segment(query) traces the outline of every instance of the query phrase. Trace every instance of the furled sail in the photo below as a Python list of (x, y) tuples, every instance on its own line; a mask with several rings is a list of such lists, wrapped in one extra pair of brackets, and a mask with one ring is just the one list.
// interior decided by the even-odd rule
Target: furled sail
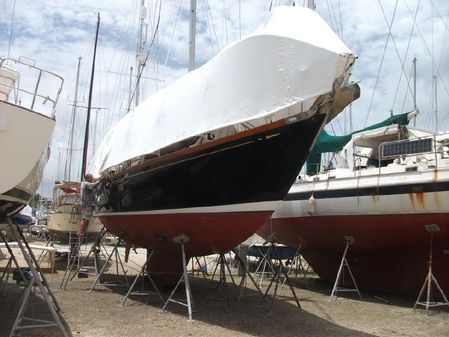
[(89, 170), (97, 177), (104, 171), (131, 159), (156, 152), (169, 146), (200, 135), (219, 130), (229, 130), (243, 123), (252, 127), (308, 111), (317, 97), (331, 91), (333, 82), (337, 79), (342, 82), (346, 80), (355, 57), (352, 53), (318, 14), (306, 8), (300, 7), (277, 7), (272, 10), (264, 24), (252, 34), (226, 48), (206, 64), (182, 77), (143, 102), (134, 112), (127, 115), (107, 134), (92, 160)]

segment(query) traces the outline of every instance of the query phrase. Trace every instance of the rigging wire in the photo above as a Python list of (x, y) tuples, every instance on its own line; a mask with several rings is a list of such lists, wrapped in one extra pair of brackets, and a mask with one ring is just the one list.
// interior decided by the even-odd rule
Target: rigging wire
[[(378, 0), (379, 4), (381, 8), (382, 12), (385, 22), (387, 25), (388, 26), (391, 37), (392, 43), (393, 41), (394, 48), (400, 63), (402, 72), (403, 72), (406, 77), (403, 59), (402, 61), (396, 42), (393, 35), (391, 31), (393, 27), (389, 26), (388, 25), (388, 21), (386, 17), (385, 12), (380, 0)], [(413, 96), (413, 90), (412, 90), (410, 85), (408, 81), (408, 87), (410, 91), (412, 94)]]
[(155, 41), (155, 38), (158, 33), (161, 16), (161, 13), (162, 1), (160, 1), (159, 4), (158, 18), (157, 21), (153, 35), (147, 52), (143, 63), (143, 66), (137, 77), (136, 83), (131, 97), (131, 101), (133, 100), (136, 92), (136, 89), (140, 82), (143, 72), (148, 60), (150, 52)]
[[(409, 91), (406, 91), (404, 96), (403, 105), (402, 103), (401, 113), (403, 113), (404, 112), (406, 100), (407, 100)], [(410, 73), (408, 79), (408, 86), (410, 86), (410, 81), (412, 77), (413, 67), (413, 65), (410, 70)]]
[[(425, 38), (424, 37), (420, 29), (418, 24), (416, 24), (416, 28), (424, 44), (426, 52), (430, 56), (432, 63), (435, 67), (437, 74), (440, 79), (441, 83), (443, 86), (444, 90), (449, 97), (449, 91), (442, 76), (441, 75), (439, 67), (435, 63), (433, 56), (430, 51)], [(405, 3), (407, 8), (410, 14), (410, 9), (406, 1)]]
[(174, 25), (173, 26), (172, 34), (170, 40), (170, 45), (169, 43), (170, 48), (167, 51), (164, 67), (167, 67), (168, 61), (171, 51), (171, 47), (173, 43), (174, 36), (179, 18), (179, 16), (182, 4), (182, 0), (180, 0), (179, 3), (178, 9)]
[(210, 20), (213, 31), (217, 45), (218, 49), (218, 51), (221, 50), (220, 43), (219, 45), (219, 40), (217, 34), (215, 24), (212, 15), (210, 5), (208, 0), (206, 0), (207, 7)]
[[(404, 58), (404, 62), (407, 58), (411, 41), (412, 36), (413, 36), (415, 24), (421, 0), (419, 0), (416, 9), (411, 30), (408, 41), (406, 51)], [(400, 72), (400, 76), (397, 84), (394, 96), (392, 106), (391, 104), (391, 109), (392, 111), (396, 101), (396, 100), (399, 89), (400, 83), (401, 83), (403, 74), (405, 75), (404, 66), (402, 66), (403, 70), (403, 71)], [(410, 88), (410, 81), (406, 76), (407, 83), (409, 88)], [(401, 64), (402, 65), (402, 61)]]
[[(381, 71), (385, 57), (388, 44), (391, 34), (391, 30), (394, 20), (396, 13), (398, 2), (398, 0), (396, 0), (394, 10), (389, 27), (389, 31), (387, 37), (384, 48), (383, 53), (376, 78), (375, 84), (372, 93), (367, 113), (365, 117), (364, 127), (366, 127), (371, 109), (374, 97), (374, 95), (376, 91)], [(380, 0), (378, 0), (378, 1), (380, 5)]]
[(14, 0), (13, 5), (12, 15), (11, 19), (10, 30), (9, 38), (8, 49), (7, 56), (9, 59), (10, 55), (11, 46), (12, 44), (13, 34), (14, 20), (15, 16), (16, 0)]

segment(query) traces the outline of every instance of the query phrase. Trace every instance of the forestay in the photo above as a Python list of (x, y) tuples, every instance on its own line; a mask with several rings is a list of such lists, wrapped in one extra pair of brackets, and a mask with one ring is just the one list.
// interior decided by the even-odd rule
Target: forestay
[(134, 112), (127, 115), (108, 133), (94, 156), (89, 169), (95, 176), (99, 176), (101, 172), (133, 158), (156, 152), (161, 149), (191, 137), (245, 122), (249, 122), (254, 126), (307, 111), (318, 96), (330, 92), (335, 79), (346, 80), (355, 57), (352, 53), (317, 13), (302, 7), (277, 7), (271, 12), (263, 25), (252, 34), (226, 48), (210, 61), (198, 69), (187, 74), (160, 91), (139, 105)]

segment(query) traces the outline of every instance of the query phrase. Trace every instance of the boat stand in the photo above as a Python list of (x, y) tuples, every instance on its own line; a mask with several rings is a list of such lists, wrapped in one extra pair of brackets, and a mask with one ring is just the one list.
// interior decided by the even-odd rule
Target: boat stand
[[(219, 252), (214, 252), (215, 254), (219, 254), (218, 258), (217, 258), (213, 274), (208, 287), (209, 289), (213, 289), (211, 293), (203, 304), (203, 308), (206, 304), (219, 288), (220, 288), (224, 296), (226, 303), (227, 309), (230, 309), (229, 294), (227, 280), (226, 275), (226, 271), (228, 272), (235, 290), (237, 290), (237, 287), (233, 277), (228, 263), (225, 256), (225, 253)], [(218, 283), (213, 287), (212, 286), (214, 279), (218, 266), (220, 266), (219, 277)]]
[[(11, 337), (17, 332), (21, 330), (26, 330), (42, 328), (58, 327), (63, 337), (67, 337), (68, 335), (62, 323), (58, 313), (60, 310), (56, 299), (50, 289), (47, 281), (38, 264), (35, 256), (22, 232), (20, 230), (16, 224), (15, 227), (8, 216), (6, 220), (17, 243), (29, 267), (31, 276), (27, 286), (24, 291), (21, 300), (20, 307), (9, 336)], [(27, 309), (32, 291), (37, 286), (52, 316), (53, 321), (33, 318), (24, 316)], [(21, 324), (26, 322), (26, 324)]]
[[(155, 252), (155, 249), (151, 249), (151, 252), (148, 256), (139, 273), (135, 278), (126, 295), (125, 296), (121, 305), (124, 306), (126, 301), (130, 295), (141, 296), (147, 296), (146, 304), (148, 304), (149, 299), (150, 295), (158, 295), (163, 304), (164, 302), (163, 298), (159, 290), (147, 270), (147, 266), (151, 258)], [(151, 283), (155, 291), (144, 291), (144, 283), (146, 277)], [(133, 291), (139, 279), (141, 280), (141, 287), (139, 291)]]
[(9, 258), (4, 270), (0, 278), (0, 292), (3, 287), (3, 289), (2, 293), (5, 297), (8, 286), (9, 275), (11, 274), (12, 270), (12, 264), (13, 262), (21, 278), (25, 285), (28, 285), (28, 282), (24, 274), (22, 269), (21, 269), (15, 256), (5, 237), (2, 232), (1, 230), (0, 232), (0, 237), (2, 241), (3, 241), (8, 252), (10, 257)]
[[(49, 234), (45, 239), (45, 247), (54, 247), (55, 240), (53, 235)], [(37, 259), (37, 260), (39, 264), (50, 254), (49, 250), (42, 250)]]
[[(329, 301), (336, 300), (338, 292), (357, 292), (360, 298), (362, 298), (361, 294), (357, 286), (356, 282), (349, 265), (347, 261), (346, 256), (350, 246), (355, 243), (355, 239), (351, 236), (346, 236), (344, 237), (346, 244), (345, 249), (342, 258), (337, 274), (337, 275), (331, 294)], [(346, 267), (350, 275), (354, 285), (354, 288), (349, 288), (339, 287), (342, 277), (344, 283), (344, 267)]]
[(195, 265), (193, 263), (192, 266), (192, 272), (191, 270), (192, 275), (195, 275), (195, 272), (197, 272), (197, 276), (199, 276), (200, 271), (204, 279), (207, 279), (208, 274), (207, 269), (207, 263), (204, 255), (203, 257), (204, 261), (205, 271), (202, 267), (199, 257), (195, 256), (194, 258), (198, 267), (198, 269), (195, 269)]
[[(428, 267), (428, 273), (414, 306), (414, 311), (418, 305), (424, 306), (426, 309), (426, 314), (429, 315), (429, 310), (431, 307), (444, 306), (449, 306), (449, 302), (435, 277), (432, 270), (433, 248), (433, 239), (434, 233), (440, 230), (438, 225), (434, 224), (425, 225), (426, 230), (430, 233), (430, 247)], [(440, 294), (442, 296), (443, 302), (433, 301), (431, 300), (432, 292), (432, 282), (434, 283)], [(427, 288), (427, 294), (425, 302), (420, 300), (425, 288)]]
[[(288, 276), (292, 272), (293, 266), (295, 266), (294, 271), (296, 276), (302, 273), (303, 274), (303, 278), (306, 284), (306, 287), (309, 288), (309, 286), (307, 280), (307, 273), (310, 266), (307, 266), (307, 268), (305, 268), (302, 261), (302, 257), (300, 252), (301, 248), (301, 242), (297, 249), (293, 258), (288, 258), (289, 266), (287, 272)], [(281, 288), (281, 289), (285, 286), (286, 279), (285, 277), (282, 283)]]
[[(189, 280), (187, 268), (187, 264), (184, 244), (188, 242), (190, 239), (187, 235), (181, 234), (172, 239), (174, 243), (181, 245), (182, 256), (183, 272), (175, 287), (172, 291), (169, 297), (163, 306), (162, 311), (165, 311), (165, 309), (170, 302), (176, 303), (183, 306), (188, 307), (188, 311), (189, 321), (193, 320), (192, 319), (192, 312), (193, 300)], [(185, 285), (186, 299), (186, 304), (185, 302), (172, 299), (172, 298), (176, 291), (179, 286), (183, 281)]]
[[(275, 269), (272, 262), (270, 257), (271, 253), (271, 246), (269, 246), (265, 253), (265, 255), (258, 247), (257, 249), (262, 257), (261, 258), (259, 263), (254, 273), (255, 275), (259, 274), (260, 276), (259, 283), (259, 287), (262, 287), (263, 280), (265, 275), (269, 274), (273, 275), (275, 273)], [(269, 267), (270, 271), (266, 271), (267, 267)], [(262, 267), (262, 271), (258, 271), (261, 269)]]
[(271, 255), (265, 254), (272, 258), (276, 259), (276, 263), (272, 266), (274, 270), (274, 273), (262, 299), (262, 301), (265, 301), (272, 286), (274, 282), (275, 284), (274, 293), (273, 293), (270, 310), (271, 311), (276, 297), (278, 288), (280, 283), (282, 283), (280, 279), (282, 273), (292, 293), (297, 305), (299, 310), (302, 311), (302, 308), (300, 304), (295, 291), (290, 281), (288, 274), (285, 270), (281, 257), (278, 251), (276, 246), (277, 242), (277, 237), (274, 233), (267, 238), (267, 241), (270, 245), (267, 251)]
[(253, 277), (250, 273), (247, 266), (238, 254), (237, 248), (233, 248), (232, 251), (234, 253), (238, 263), (242, 269), (243, 271), (243, 275), (240, 282), (239, 286), (238, 287), (237, 300), (239, 303), (243, 295), (243, 288), (246, 283), (246, 276), (250, 279), (257, 290), (261, 297), (262, 301), (264, 301), (264, 295), (257, 283)]
[[(119, 245), (124, 241), (120, 237), (113, 249), (108, 255), (106, 260), (96, 278), (89, 291), (90, 294), (97, 284), (105, 286), (121, 286), (130, 287), (130, 285), (127, 278), (126, 271), (123, 265), (122, 259), (118, 250)], [(115, 255), (115, 265), (117, 281), (113, 282), (101, 282), (101, 276), (103, 275), (108, 264), (112, 258), (113, 255)], [(120, 274), (119, 273), (119, 264), (124, 277), (124, 281), (119, 279)], [(96, 251), (98, 255), (98, 250), (96, 250)]]

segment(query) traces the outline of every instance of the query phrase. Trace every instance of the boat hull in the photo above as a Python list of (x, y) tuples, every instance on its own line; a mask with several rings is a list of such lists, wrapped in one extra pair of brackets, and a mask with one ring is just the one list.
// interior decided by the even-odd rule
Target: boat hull
[(167, 162), (159, 163), (143, 171), (128, 175), (113, 183), (110, 199), (114, 212), (99, 214), (101, 222), (113, 233), (140, 247), (154, 247), (164, 254), (180, 254), (180, 248), (172, 242), (173, 238), (182, 233), (189, 236), (190, 240), (186, 245), (186, 256), (196, 256), (212, 254), (217, 251), (228, 251), (254, 233), (268, 218), (288, 191), (304, 162), (325, 118), (324, 114), (316, 116), (284, 126), (255, 133), (197, 151)]
[[(408, 184), (407, 176), (403, 174), (401, 179), (394, 178), (403, 183), (387, 186), (380, 181), (379, 187), (365, 187), (361, 177), (359, 189), (319, 190), (314, 193), (315, 201), (314, 211), (310, 206), (310, 191), (294, 187), (270, 220), (258, 232), (264, 237), (275, 231), (281, 242), (288, 245), (296, 246), (301, 245), (303, 255), (321, 278), (334, 282), (346, 243), (344, 236), (352, 236), (356, 242), (348, 250), (348, 260), (358, 285), (361, 289), (391, 292), (417, 296), (424, 281), (428, 270), (430, 235), (424, 226), (428, 224), (437, 224), (440, 230), (434, 233), (433, 246), (433, 271), (442, 289), (449, 295), (449, 273), (447, 267), (449, 263), (449, 193), (447, 179), (447, 171), (443, 170), (438, 173), (432, 172), (410, 173), (409, 178), (414, 178), (415, 184)], [(375, 190), (378, 195), (371, 194)], [(418, 175), (419, 179), (411, 176)]]
[[(359, 287), (363, 289), (400, 293), (414, 296), (418, 294), (427, 274), (428, 268), (430, 235), (423, 226), (430, 223), (435, 223), (439, 225), (441, 231), (434, 233), (433, 250), (433, 272), (445, 293), (449, 295), (449, 274), (447, 270), (449, 263), (449, 214), (445, 213), (437, 214), (405, 214), (389, 215), (337, 216), (273, 219), (271, 230), (277, 232), (282, 243), (297, 246), (301, 243), (303, 255), (314, 270), (322, 278), (334, 282), (345, 246), (344, 236), (352, 236), (356, 242), (349, 248), (347, 259)], [(259, 234), (266, 235), (269, 231), (267, 226)]]
[(4, 216), (10, 216), (16, 214), (32, 197), (36, 191), (40, 183), (45, 165), (48, 159), (50, 151), (48, 145), (55, 123), (54, 119), (20, 106), (15, 105), (4, 101), (0, 101), (0, 152), (4, 159), (0, 168), (0, 212)]
[[(78, 230), (81, 218), (81, 214), (79, 213), (75, 214), (75, 216), (70, 213), (59, 213), (58, 212), (49, 214), (47, 220), (47, 224), (48, 230), (52, 233), (56, 235), (57, 240), (63, 243), (68, 243), (69, 239), (70, 233), (76, 233)], [(100, 221), (97, 217), (92, 217), (86, 232), (88, 241), (95, 239), (98, 235), (103, 227)]]

